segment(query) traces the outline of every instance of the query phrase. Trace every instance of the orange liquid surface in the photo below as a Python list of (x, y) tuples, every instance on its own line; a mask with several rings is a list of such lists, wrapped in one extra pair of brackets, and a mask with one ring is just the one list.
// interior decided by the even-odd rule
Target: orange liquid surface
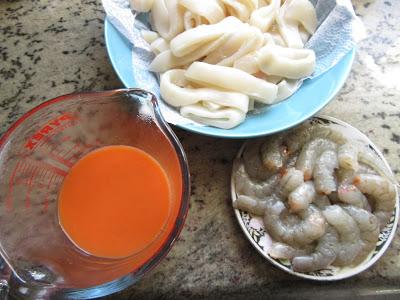
[(151, 156), (138, 148), (127, 146), (107, 146), (91, 152), (78, 161), (72, 168), (64, 180), (59, 197), (58, 207), (60, 224), (72, 242), (85, 252), (96, 256), (114, 258), (125, 257), (136, 253), (146, 248), (159, 236), (164, 229), (170, 214), (170, 193), (167, 175), (159, 163)]

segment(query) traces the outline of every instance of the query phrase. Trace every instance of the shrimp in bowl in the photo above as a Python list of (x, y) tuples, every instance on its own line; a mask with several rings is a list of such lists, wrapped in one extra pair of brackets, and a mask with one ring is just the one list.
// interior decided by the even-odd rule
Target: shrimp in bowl
[(288, 272), (304, 278), (319, 280), (336, 280), (350, 277), (368, 268), (381, 257), (389, 245), (394, 235), (398, 220), (399, 210), (397, 185), (389, 166), (375, 145), (364, 135), (356, 129), (341, 121), (330, 117), (315, 117), (291, 131), (247, 142), (243, 145), (234, 162), (231, 185), (232, 201), (236, 216), (246, 236), (257, 250), (275, 265)]

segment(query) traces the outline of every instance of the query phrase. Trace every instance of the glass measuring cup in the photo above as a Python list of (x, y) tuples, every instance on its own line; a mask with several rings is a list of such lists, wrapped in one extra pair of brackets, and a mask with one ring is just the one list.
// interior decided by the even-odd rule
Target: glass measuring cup
[[(0, 252), (2, 259), (0, 263), (0, 284), (3, 293), (9, 292), (18, 298), (45, 299), (52, 297), (77, 299), (98, 297), (119, 291), (134, 283), (159, 262), (166, 254), (181, 230), (188, 209), (189, 191), (189, 173), (186, 158), (179, 141), (162, 118), (155, 98), (151, 93), (138, 89), (124, 89), (106, 92), (73, 94), (61, 97), (46, 102), (27, 113), (8, 130), (0, 140)], [(137, 147), (148, 153), (158, 161), (168, 176), (171, 194), (170, 212), (165, 221), (164, 226), (145, 248), (139, 250), (128, 257), (116, 259), (95, 257), (83, 252), (70, 241), (62, 230), (57, 215), (57, 201), (58, 193), (64, 178), (74, 163), (87, 153), (100, 147), (111, 145), (125, 145)]]

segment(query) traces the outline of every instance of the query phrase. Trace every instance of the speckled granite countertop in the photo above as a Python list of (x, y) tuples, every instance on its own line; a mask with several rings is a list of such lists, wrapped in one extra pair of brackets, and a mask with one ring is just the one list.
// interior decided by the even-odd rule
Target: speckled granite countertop
[[(274, 296), (298, 298), (301, 294), (304, 298), (320, 295), (335, 297), (342, 295), (400, 294), (400, 231), (396, 236), (387, 253), (369, 270), (353, 278), (341, 282), (320, 284), (298, 279), (278, 270), (262, 258), (244, 237), (234, 217), (230, 202), (229, 185), (231, 162), (242, 141), (216, 139), (192, 134), (175, 129), (188, 155), (192, 176), (192, 192), (190, 209), (186, 224), (180, 238), (164, 261), (133, 288), (111, 297), (112, 299), (120, 297), (135, 299), (152, 298), (214, 298), (225, 299)], [(45, 100), (60, 95), (77, 91), (110, 89), (122, 86), (108, 61), (103, 34), (104, 13), (99, 0), (13, 0), (3, 0), (0, 4), (0, 133), (25, 112)], [(321, 112), (341, 119), (361, 129), (382, 149), (397, 176), (400, 180), (400, 35), (399, 27), (400, 13), (400, 0), (375, 1), (353, 0), (356, 10), (367, 26), (369, 37), (361, 43), (350, 76), (340, 94)]]

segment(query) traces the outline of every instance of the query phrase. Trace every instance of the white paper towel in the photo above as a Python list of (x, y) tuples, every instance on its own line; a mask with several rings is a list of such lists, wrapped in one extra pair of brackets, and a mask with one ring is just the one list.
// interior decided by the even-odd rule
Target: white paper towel
[[(314, 49), (316, 56), (316, 67), (314, 72), (309, 78), (315, 78), (327, 71), (339, 62), (348, 52), (354, 48), (356, 44), (366, 36), (365, 29), (360, 19), (356, 16), (350, 0), (310, 0), (316, 8), (318, 23), (318, 29), (304, 47)], [(156, 75), (148, 71), (148, 67), (154, 56), (150, 49), (148, 44), (143, 39), (141, 35), (140, 30), (144, 29), (151, 30), (146, 14), (140, 14), (131, 10), (129, 0), (102, 0), (108, 19), (120, 33), (124, 35), (132, 44), (132, 52), (133, 76), (139, 87), (150, 91), (160, 97), (158, 79)], [(163, 101), (159, 101), (161, 111), (167, 122), (177, 125), (190, 124), (194, 124), (201, 125), (181, 116), (176, 108), (171, 107)], [(259, 113), (264, 110), (260, 108), (254, 113)]]

